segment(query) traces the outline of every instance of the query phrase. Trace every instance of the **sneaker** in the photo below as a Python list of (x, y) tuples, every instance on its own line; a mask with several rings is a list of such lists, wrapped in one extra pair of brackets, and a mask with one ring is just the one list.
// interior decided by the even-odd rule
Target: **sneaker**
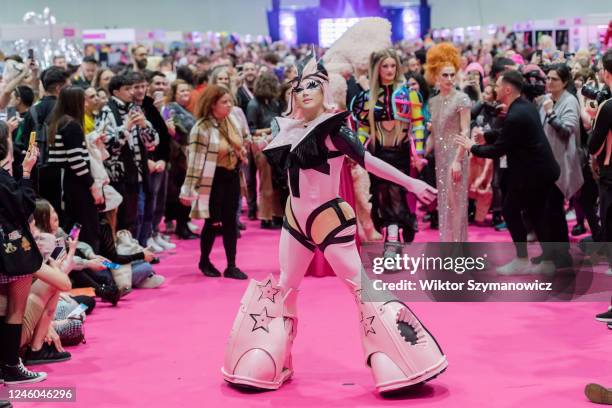
[(505, 276), (525, 274), (527, 270), (531, 264), (527, 258), (515, 258), (510, 262), (502, 266), (496, 268), (496, 272), (501, 275), (507, 275)]
[(540, 263), (531, 267), (529, 271), (529, 273), (539, 275), (550, 276), (554, 275), (556, 269), (555, 265), (553, 261), (545, 260)]
[(161, 235), (157, 234), (153, 239), (157, 245), (165, 250), (171, 250), (176, 248), (176, 244), (170, 242), (163, 239)]
[(537, 241), (537, 237), (535, 233), (533, 232), (529, 232), (526, 238), (527, 242), (535, 242)]
[(608, 311), (600, 314), (596, 315), (596, 320), (602, 322), (609, 323), (607, 324), (612, 324), (612, 306), (609, 306)]
[(165, 280), (164, 276), (156, 274), (152, 276), (151, 276), (143, 281), (138, 287), (138, 288), (143, 289), (153, 289), (158, 287), (162, 285)]
[(241, 230), (245, 230), (247, 229), (246, 225), (241, 222), (238, 222), (237, 225), (238, 229)]
[(22, 360), (20, 359), (17, 365), (13, 366), (5, 364), (1, 364), (1, 369), (5, 384), (10, 385), (30, 383), (35, 383), (40, 382), (46, 379), (47, 375), (45, 372), (33, 372), (27, 369), (23, 364)]
[(212, 263), (208, 262), (209, 263), (205, 264), (200, 263), (199, 266), (200, 271), (206, 276), (209, 277), (220, 277), (221, 273)]
[(197, 233), (199, 229), (195, 224), (190, 221), (190, 222), (187, 223), (187, 226), (190, 231), (195, 234)]
[(576, 220), (576, 214), (574, 210), (572, 209), (566, 213), (566, 221), (572, 221)]
[(155, 253), (160, 253), (164, 251), (164, 247), (163, 249), (160, 245), (159, 246), (153, 238), (149, 238), (147, 241), (147, 249)]
[(227, 267), (222, 275), (226, 278), (236, 279), (240, 280), (244, 280), (248, 278), (249, 277), (238, 268), (234, 266), (230, 267)]
[(0, 400), (0, 408), (13, 408), (13, 406), (10, 401), (4, 400)]
[(609, 266), (605, 273), (608, 276), (612, 276), (612, 266)]
[(33, 351), (32, 349), (28, 347), (24, 358), (27, 365), (45, 364), (66, 361), (71, 359), (71, 354), (68, 352), (61, 352), (57, 350), (55, 346), (47, 343), (43, 343), (41, 349), (37, 351)]
[(599, 404), (605, 404), (612, 405), (612, 389), (607, 389), (599, 384), (589, 383), (585, 388), (585, 395), (591, 402)]

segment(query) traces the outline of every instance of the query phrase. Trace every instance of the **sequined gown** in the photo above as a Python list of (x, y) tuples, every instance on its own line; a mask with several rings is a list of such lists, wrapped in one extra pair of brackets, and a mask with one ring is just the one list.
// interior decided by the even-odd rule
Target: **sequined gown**
[(471, 106), (468, 96), (462, 92), (454, 90), (447, 96), (438, 95), (430, 99), (430, 106), (436, 168), (436, 175), (438, 194), (439, 232), (440, 242), (467, 242), (467, 218), (468, 196), (468, 161), (466, 153), (462, 161), (462, 179), (458, 182), (453, 182), (452, 177), (451, 166), (458, 148), (452, 137), (461, 132), (460, 111)]

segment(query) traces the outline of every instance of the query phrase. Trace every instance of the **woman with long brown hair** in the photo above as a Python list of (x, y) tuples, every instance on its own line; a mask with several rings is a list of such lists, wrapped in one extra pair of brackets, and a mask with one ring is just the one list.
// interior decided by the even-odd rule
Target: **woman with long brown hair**
[(206, 219), (201, 235), (201, 255), (199, 267), (203, 274), (210, 277), (218, 277), (222, 275), (211, 262), (209, 257), (215, 240), (215, 224), (221, 223), (223, 240), (227, 261), (227, 267), (223, 274), (225, 278), (244, 279), (248, 278), (235, 264), (237, 233), (236, 215), (240, 190), (240, 182), (239, 173), (240, 163), (244, 158), (243, 141), (239, 131), (239, 124), (231, 114), (233, 105), (232, 96), (228, 89), (215, 85), (209, 85), (198, 102), (195, 113), (198, 119), (190, 134), (188, 149), (188, 166), (185, 181), (181, 189), (180, 200), (185, 205), (191, 205), (191, 217)]
[(80, 240), (89, 244), (94, 250), (98, 250), (98, 216), (96, 205), (104, 203), (104, 198), (100, 189), (94, 182), (90, 169), (90, 157), (86, 146), (83, 123), (84, 117), (84, 90), (77, 86), (70, 86), (62, 89), (52, 113), (49, 128), (49, 165), (59, 170), (55, 175), (56, 182), (54, 186), (59, 186), (60, 196), (54, 195), (49, 197), (43, 196), (49, 200), (56, 209), (63, 209), (60, 213), (60, 220), (64, 228), (69, 230), (75, 222), (82, 225)]

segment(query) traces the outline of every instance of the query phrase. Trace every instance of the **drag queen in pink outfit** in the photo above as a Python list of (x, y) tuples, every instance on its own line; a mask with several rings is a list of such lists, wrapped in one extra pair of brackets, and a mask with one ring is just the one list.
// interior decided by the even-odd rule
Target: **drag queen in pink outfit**
[[(297, 329), (296, 303), (299, 286), (313, 256), (313, 249), (319, 248), (335, 272), (354, 295), (358, 308), (365, 362), (372, 370), (377, 389), (381, 393), (402, 389), (434, 378), (447, 367), (446, 358), (434, 338), (404, 303), (394, 300), (385, 302), (371, 301), (367, 295), (367, 280), (355, 242), (355, 216), (351, 207), (338, 196), (341, 168), (346, 155), (373, 174), (397, 183), (413, 193), (424, 203), (432, 203), (437, 191), (421, 181), (413, 179), (367, 152), (354, 133), (345, 126), (348, 111), (334, 114), (327, 72), (312, 54), (298, 68), (298, 76), (295, 80), (291, 102), (285, 117), (276, 119), (275, 137), (265, 150), (268, 159), (288, 172), (291, 195), (287, 201), (286, 214), (280, 240), (280, 279), (278, 283), (271, 275), (262, 282), (251, 281), (244, 295), (228, 341), (222, 374), (225, 380), (235, 385), (260, 389), (277, 389), (293, 375), (291, 348)], [(347, 340), (353, 337), (347, 332)]]

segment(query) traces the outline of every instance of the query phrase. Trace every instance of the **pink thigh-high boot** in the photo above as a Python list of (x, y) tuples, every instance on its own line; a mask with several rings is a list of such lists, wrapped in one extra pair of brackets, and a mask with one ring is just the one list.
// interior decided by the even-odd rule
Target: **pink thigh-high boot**
[(260, 389), (276, 390), (293, 375), (291, 348), (297, 332), (297, 317), (296, 304), (299, 285), (313, 256), (313, 252), (307, 249), (283, 229), (281, 233), (280, 248), (281, 279), (280, 286), (271, 275), (262, 282), (251, 280), (241, 301), (241, 305), (233, 325), (227, 346), (222, 374), (225, 380), (235, 385)]
[(338, 276), (346, 282), (353, 293), (357, 302), (361, 327), (361, 335), (366, 364), (371, 367), (377, 390), (381, 393), (403, 389), (432, 379), (445, 370), (448, 364), (445, 356), (434, 338), (409, 308), (403, 303), (397, 300), (379, 301), (383, 299), (370, 300), (367, 293), (366, 276), (362, 271), (362, 264), (354, 242), (329, 245), (326, 249), (324, 255)]

